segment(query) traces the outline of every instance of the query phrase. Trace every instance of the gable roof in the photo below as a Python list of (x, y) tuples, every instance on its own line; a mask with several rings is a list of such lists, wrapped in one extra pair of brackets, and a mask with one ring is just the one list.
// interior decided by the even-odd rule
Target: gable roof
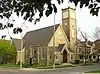
[(21, 50), (21, 39), (13, 39), (13, 41), (12, 39), (13, 43), (15, 46), (17, 50)]
[[(85, 41), (77, 40), (78, 44), (79, 48), (80, 47), (84, 46)], [(93, 42), (89, 41), (87, 43), (88, 48), (89, 46), (90, 48), (93, 44)]]
[[(56, 52), (61, 52), (65, 44), (59, 44), (58, 47), (55, 47), (55, 53)], [(53, 50), (54, 48), (54, 47), (51, 46), (47, 48), (51, 49), (49, 50)]]
[(56, 47), (55, 51), (61, 52), (65, 44), (59, 44), (57, 48)]
[[(32, 31), (26, 33), (23, 39), (24, 39), (24, 44), (25, 46), (30, 45), (36, 46), (39, 45), (47, 45), (52, 37), (54, 33), (53, 34), (54, 29), (54, 25), (52, 26), (51, 26), (40, 29)], [(58, 23), (56, 26), (55, 24), (55, 31), (56, 31), (59, 25)]]
[[(65, 44), (59, 44), (58, 47), (55, 47), (55, 51), (56, 52), (62, 52), (63, 50), (64, 48), (64, 50), (67, 49), (63, 47), (65, 47)], [(73, 53), (72, 49), (71, 51), (70, 49), (71, 48), (68, 48), (68, 52)], [(52, 47), (47, 47), (51, 50), (53, 50), (54, 48)]]
[(96, 49), (100, 50), (100, 40), (96, 40), (95, 42), (94, 40), (95, 48)]

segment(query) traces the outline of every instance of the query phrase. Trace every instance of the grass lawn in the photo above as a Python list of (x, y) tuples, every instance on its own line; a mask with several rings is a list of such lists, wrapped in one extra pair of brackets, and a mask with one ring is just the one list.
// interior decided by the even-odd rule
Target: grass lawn
[(100, 70), (95, 70), (86, 72), (84, 73), (100, 73)]
[[(34, 66), (26, 65), (27, 66), (23, 65), (23, 68), (29, 68), (42, 69), (52, 69), (53, 67), (53, 65), (47, 65), (49, 66), (45, 65), (32, 65)], [(0, 64), (0, 68), (6, 68), (15, 69), (19, 69), (19, 65), (13, 64)], [(55, 68), (62, 68), (73, 67), (77, 67), (73, 65), (55, 65)]]
[(9, 68), (14, 69), (15, 67), (15, 69), (19, 68), (19, 65), (13, 64), (0, 64), (0, 68)]

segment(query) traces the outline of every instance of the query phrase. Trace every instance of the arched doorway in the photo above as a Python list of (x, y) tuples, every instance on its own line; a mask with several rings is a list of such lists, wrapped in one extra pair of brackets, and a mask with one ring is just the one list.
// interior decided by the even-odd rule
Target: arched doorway
[(63, 52), (63, 63), (67, 63), (67, 51), (65, 49)]

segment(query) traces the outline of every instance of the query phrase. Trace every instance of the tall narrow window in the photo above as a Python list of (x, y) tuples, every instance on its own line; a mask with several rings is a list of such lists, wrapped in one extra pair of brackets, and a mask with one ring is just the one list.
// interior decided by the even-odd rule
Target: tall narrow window
[(44, 46), (42, 49), (42, 58), (45, 58), (45, 53), (46, 55), (45, 50), (46, 52), (46, 47)]
[(36, 58), (36, 54), (37, 56), (36, 51), (38, 49), (34, 48), (34, 58)]

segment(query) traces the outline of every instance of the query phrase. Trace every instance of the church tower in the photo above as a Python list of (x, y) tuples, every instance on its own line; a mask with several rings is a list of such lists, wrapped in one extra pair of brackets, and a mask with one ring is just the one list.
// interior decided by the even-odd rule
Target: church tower
[(77, 36), (77, 32), (76, 19), (76, 10), (72, 8), (69, 7), (65, 9), (62, 9), (62, 26), (67, 38), (68, 38), (70, 45), (70, 49), (75, 52), (76, 50), (76, 46)]

